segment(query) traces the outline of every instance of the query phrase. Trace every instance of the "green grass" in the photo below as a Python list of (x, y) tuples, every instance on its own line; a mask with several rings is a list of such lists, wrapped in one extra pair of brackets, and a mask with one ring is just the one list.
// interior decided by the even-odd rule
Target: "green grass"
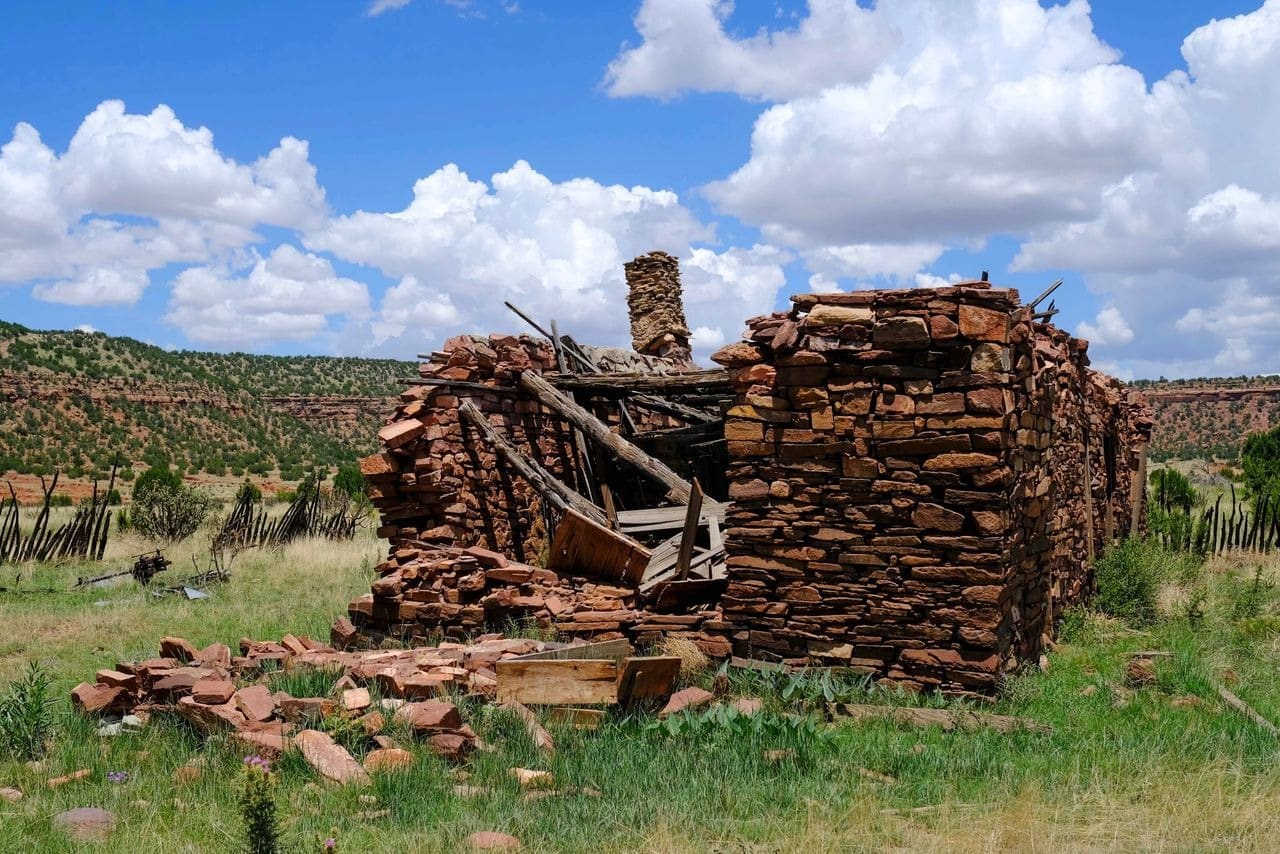
[[(463, 716), (495, 750), (475, 754), (466, 783), (489, 792), (473, 799), (454, 795), (457, 773), (406, 738), (419, 760), (408, 773), (379, 775), (369, 791), (323, 785), (295, 755), (277, 766), (284, 837), (291, 851), (319, 850), (323, 838), (335, 837), (340, 851), (455, 851), (472, 831), (491, 829), (515, 834), (533, 851), (594, 851), (1119, 850), (1275, 850), (1280, 847), (1279, 742), (1219, 702), (1214, 687), (1225, 681), (1263, 715), (1280, 722), (1279, 647), (1274, 632), (1244, 627), (1236, 603), (1254, 574), (1250, 563), (1218, 560), (1194, 577), (1171, 562), (1157, 622), (1137, 630), (1111, 618), (1083, 614), (1069, 621), (1071, 637), (1048, 656), (1048, 670), (1017, 677), (989, 711), (1025, 716), (1052, 725), (1052, 733), (941, 732), (886, 723), (826, 723), (824, 689), (840, 700), (940, 703), (936, 698), (903, 697), (854, 680), (788, 679), (734, 675), (732, 691), (763, 698), (769, 727), (691, 719), (673, 733), (648, 716), (614, 717), (597, 733), (554, 730), (557, 753), (540, 757), (514, 717), (495, 707), (465, 703)], [(122, 824), (99, 851), (237, 851), (240, 824), (236, 804), (242, 754), (215, 738), (202, 745), (181, 723), (158, 719), (141, 734), (99, 740), (92, 723), (72, 718), (63, 707), (53, 749), (38, 771), (14, 761), (0, 762), (0, 786), (16, 785), (29, 796), (17, 805), (0, 803), (0, 850), (80, 851), (50, 826), (50, 815), (73, 806), (101, 806), (116, 812)], [(232, 583), (209, 602), (132, 603), (123, 592), (109, 609), (120, 614), (106, 623), (88, 597), (61, 597), (54, 604), (0, 599), (0, 619), (23, 618), (33, 630), (51, 619), (62, 626), (26, 650), (0, 657), (11, 676), (35, 653), (65, 686), (124, 656), (151, 654), (162, 634), (182, 634), (199, 643), (305, 632), (320, 635), (351, 594), (367, 589), (368, 571), (359, 569), (359, 545), (339, 557), (310, 544), (275, 555), (242, 556)], [(1123, 686), (1128, 653), (1144, 649), (1170, 650), (1172, 660), (1157, 660), (1157, 685), (1137, 690)], [(563, 795), (528, 800), (508, 774), (512, 766), (551, 770)], [(174, 786), (173, 770), (195, 758), (206, 763), (200, 782)], [(90, 781), (48, 791), (44, 779), (81, 768), (91, 769)], [(280, 676), (302, 692), (323, 691), (331, 678)], [(1196, 585), (1205, 589), (1203, 617), (1187, 619), (1185, 600)], [(794, 749), (795, 759), (774, 765), (764, 752)], [(125, 784), (107, 783), (108, 771), (129, 771)], [(789, 723), (791, 714), (811, 717), (811, 728)]]

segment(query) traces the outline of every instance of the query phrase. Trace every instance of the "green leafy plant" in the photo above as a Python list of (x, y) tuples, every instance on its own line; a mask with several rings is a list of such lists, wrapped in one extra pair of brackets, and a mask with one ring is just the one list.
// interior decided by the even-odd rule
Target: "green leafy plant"
[(239, 804), (243, 824), (244, 850), (250, 854), (278, 854), (283, 848), (280, 837), (280, 825), (276, 800), (277, 781), (267, 761), (257, 756), (245, 757), (242, 774)]
[(719, 704), (702, 711), (686, 711), (648, 723), (645, 730), (667, 738), (695, 742), (704, 746), (747, 745), (777, 749), (790, 749), (801, 755), (820, 745), (827, 739), (826, 732), (812, 715), (779, 714), (763, 711), (747, 715), (728, 705)]
[(181, 477), (176, 473), (169, 470), (168, 464), (150, 468), (137, 478), (133, 490), (134, 501), (139, 501), (158, 491), (176, 493), (182, 489), (183, 485)]
[(10, 685), (0, 703), (0, 753), (22, 760), (38, 759), (43, 755), (54, 728), (53, 720), (54, 700), (52, 692), (52, 679), (37, 662), (30, 662), (23, 677)]
[(166, 488), (150, 488), (140, 496), (136, 495), (130, 515), (130, 522), (133, 528), (147, 538), (173, 543), (180, 542), (191, 537), (212, 511), (214, 503), (212, 496), (201, 490), (181, 486), (173, 492)]
[(335, 491), (352, 497), (364, 495), (366, 486), (358, 464), (344, 464), (339, 466), (338, 470), (333, 479), (333, 486)]
[(1276, 583), (1265, 576), (1263, 567), (1260, 565), (1255, 568), (1251, 578), (1247, 581), (1234, 577), (1227, 579), (1226, 598), (1229, 609), (1229, 618), (1234, 621), (1251, 620), (1261, 616), (1276, 598)]
[(1158, 586), (1162, 575), (1161, 565), (1163, 550), (1150, 541), (1131, 537), (1112, 546), (1095, 562), (1096, 595), (1093, 604), (1102, 612), (1137, 625), (1149, 624), (1156, 619)]

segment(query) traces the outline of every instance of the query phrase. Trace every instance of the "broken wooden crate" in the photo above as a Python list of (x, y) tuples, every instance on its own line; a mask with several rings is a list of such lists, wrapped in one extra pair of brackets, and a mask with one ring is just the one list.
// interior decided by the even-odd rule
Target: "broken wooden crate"
[(529, 654), (497, 662), (497, 698), (500, 703), (564, 706), (608, 704), (628, 707), (640, 700), (665, 697), (671, 693), (680, 669), (681, 658), (669, 656), (635, 656), (630, 643), (625, 640), (614, 640)]

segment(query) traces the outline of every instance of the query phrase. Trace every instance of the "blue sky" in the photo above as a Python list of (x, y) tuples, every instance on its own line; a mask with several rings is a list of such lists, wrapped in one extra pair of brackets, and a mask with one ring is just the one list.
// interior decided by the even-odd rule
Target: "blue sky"
[[(1126, 375), (1272, 372), (1280, 347), (1262, 319), (1280, 313), (1274, 258), (1279, 221), (1274, 154), (1256, 147), (1224, 157), (1273, 129), (1251, 100), (1274, 93), (1280, 12), (1256, 2), (983, 2), (745, 2), (654, 0), (598, 3), (413, 0), (382, 11), (367, 2), (258, 3), (50, 2), (9, 8), (0, 37), (0, 140), (29, 124), (57, 165), (46, 174), (10, 146), (0, 165), (0, 317), (38, 328), (90, 327), (170, 346), (274, 352), (388, 353), (411, 357), (458, 329), (513, 328), (497, 306), (505, 294), (589, 338), (625, 338), (620, 262), (656, 243), (682, 256), (703, 351), (736, 336), (741, 321), (810, 288), (913, 284), (986, 270), (1029, 295), (1061, 275), (1060, 324), (1095, 337), (1095, 360)], [(287, 170), (293, 192), (282, 194), (270, 173), (247, 174), (287, 137), (309, 144)], [(421, 197), (426, 215), (398, 216), (414, 199), (414, 183), (451, 164), (471, 180), (444, 177)], [(1160, 92), (1156, 82), (1189, 69), (1182, 42), (1195, 31), (1202, 73)], [(470, 187), (479, 195), (444, 226), (432, 212)], [(501, 193), (492, 177), (528, 162)], [(85, 231), (95, 221), (116, 235), (109, 244)], [(786, 117), (779, 134), (765, 138), (763, 126)], [(898, 130), (867, 131), (895, 118)]]

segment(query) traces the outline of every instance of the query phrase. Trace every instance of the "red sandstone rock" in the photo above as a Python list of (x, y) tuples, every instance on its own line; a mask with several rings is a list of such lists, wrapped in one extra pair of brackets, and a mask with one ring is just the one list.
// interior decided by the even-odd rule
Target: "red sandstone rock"
[(684, 710), (705, 705), (711, 702), (714, 698), (714, 694), (696, 686), (683, 689), (672, 694), (668, 702), (659, 713), (659, 717), (666, 717)]
[(346, 749), (337, 744), (327, 733), (315, 730), (303, 730), (294, 737), (294, 742), (309, 765), (322, 776), (340, 784), (370, 785), (371, 781), (368, 774)]

